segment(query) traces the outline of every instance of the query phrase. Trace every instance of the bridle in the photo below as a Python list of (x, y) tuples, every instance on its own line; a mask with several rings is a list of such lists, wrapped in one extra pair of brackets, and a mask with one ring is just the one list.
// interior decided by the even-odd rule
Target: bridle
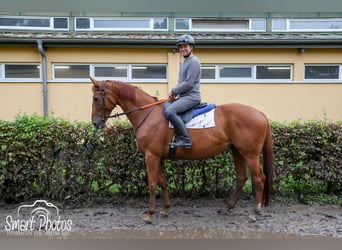
[[(142, 106), (120, 113), (117, 113), (112, 115), (106, 116), (105, 111), (106, 113), (105, 106), (105, 100), (106, 96), (105, 89), (105, 81), (100, 81), (100, 88), (103, 104), (104, 110), (103, 108), (103, 113), (101, 118), (104, 122), (109, 118), (117, 118), (123, 115), (126, 115), (136, 111), (143, 110), (148, 108), (152, 108), (150, 110), (138, 125), (134, 128), (135, 132), (137, 131), (150, 115), (153, 111), (154, 110), (156, 105), (172, 100), (173, 100), (173, 97), (171, 97), (158, 101)], [(114, 108), (116, 107), (116, 104), (113, 103), (110, 98), (107, 99), (113, 104)]]

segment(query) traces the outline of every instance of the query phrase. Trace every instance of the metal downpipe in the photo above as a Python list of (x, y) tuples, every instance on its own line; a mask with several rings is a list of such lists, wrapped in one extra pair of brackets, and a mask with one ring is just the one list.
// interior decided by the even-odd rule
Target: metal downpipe
[(44, 117), (47, 117), (48, 115), (48, 100), (47, 77), (47, 70), (46, 55), (43, 47), (43, 43), (41, 39), (37, 40), (37, 44), (40, 55), (41, 53), (42, 61), (42, 69), (43, 87), (43, 101)]

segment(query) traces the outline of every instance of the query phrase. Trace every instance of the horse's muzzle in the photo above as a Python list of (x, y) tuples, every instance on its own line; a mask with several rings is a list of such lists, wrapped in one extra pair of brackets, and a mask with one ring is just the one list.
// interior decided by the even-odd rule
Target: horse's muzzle
[(93, 121), (93, 126), (97, 129), (102, 129), (106, 127), (105, 121), (104, 119), (99, 117), (94, 117), (92, 123)]

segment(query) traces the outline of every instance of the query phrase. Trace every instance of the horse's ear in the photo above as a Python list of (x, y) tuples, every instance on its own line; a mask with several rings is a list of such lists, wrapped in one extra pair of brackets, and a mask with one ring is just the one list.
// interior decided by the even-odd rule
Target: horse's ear
[(99, 83), (96, 79), (91, 76), (89, 76), (89, 77), (93, 84), (97, 87), (99, 87)]

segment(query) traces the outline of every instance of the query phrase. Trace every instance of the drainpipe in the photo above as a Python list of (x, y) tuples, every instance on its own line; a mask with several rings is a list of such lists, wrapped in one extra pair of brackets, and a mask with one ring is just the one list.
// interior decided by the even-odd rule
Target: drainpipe
[(48, 115), (48, 100), (47, 91), (48, 93), (47, 86), (47, 72), (46, 57), (45, 52), (43, 46), (42, 40), (38, 39), (40, 40), (37, 40), (37, 44), (40, 55), (41, 53), (42, 59), (42, 68), (43, 86), (43, 103), (44, 113), (44, 117), (47, 117)]

